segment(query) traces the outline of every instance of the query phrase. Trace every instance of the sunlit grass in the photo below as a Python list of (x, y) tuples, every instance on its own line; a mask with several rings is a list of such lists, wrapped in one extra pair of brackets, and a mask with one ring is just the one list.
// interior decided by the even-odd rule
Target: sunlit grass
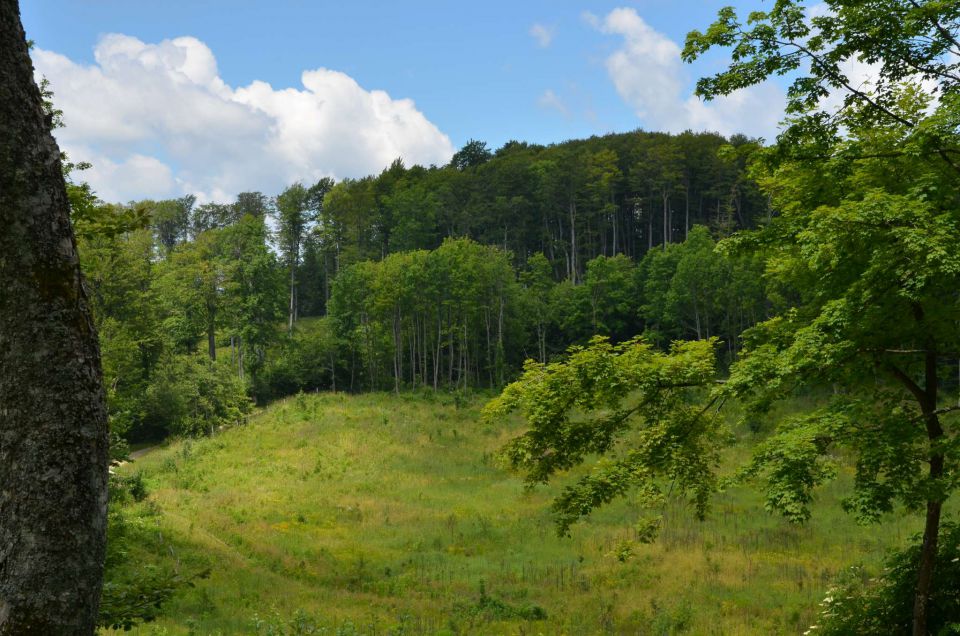
[[(157, 623), (140, 629), (141, 633), (506, 634), (749, 634), (800, 633), (810, 625), (830, 580), (838, 570), (858, 562), (875, 564), (886, 548), (901, 545), (918, 526), (916, 520), (891, 518), (881, 525), (861, 529), (838, 508), (849, 479), (829, 485), (820, 494), (812, 524), (798, 528), (764, 512), (759, 493), (739, 487), (717, 497), (709, 519), (701, 524), (681, 502), (672, 502), (662, 511), (665, 521), (659, 540), (653, 545), (632, 544), (638, 514), (628, 501), (616, 503), (573, 529), (572, 538), (557, 538), (547, 508), (555, 486), (526, 493), (520, 480), (495, 464), (494, 452), (520, 428), (517, 420), (495, 427), (479, 423), (480, 397), (457, 409), (452, 398), (379, 394), (356, 396), (319, 394), (298, 396), (272, 406), (243, 426), (200, 441), (175, 443), (122, 468), (145, 473), (153, 504), (164, 512), (156, 529), (184, 568), (211, 566), (211, 576), (178, 595)], [(747, 456), (750, 434), (743, 432), (744, 441), (729, 454), (731, 464)]]

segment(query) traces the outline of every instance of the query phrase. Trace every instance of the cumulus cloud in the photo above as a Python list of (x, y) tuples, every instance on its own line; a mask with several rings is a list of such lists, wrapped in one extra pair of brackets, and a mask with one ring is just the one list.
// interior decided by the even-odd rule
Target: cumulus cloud
[(82, 65), (52, 51), (34, 49), (33, 57), (37, 75), (49, 78), (57, 107), (63, 109), (66, 128), (57, 131), (58, 143), (76, 160), (91, 161), (95, 167), (83, 175), (105, 200), (120, 200), (194, 193), (202, 200), (225, 200), (246, 189), (273, 193), (295, 180), (311, 181), (323, 176), (350, 177), (379, 171), (399, 156), (408, 164), (445, 163), (454, 152), (450, 139), (425, 117), (410, 99), (395, 99), (383, 91), (365, 89), (346, 74), (322, 68), (302, 72), (302, 88), (276, 89), (261, 80), (242, 87), (230, 87), (220, 78), (214, 53), (197, 38), (181, 37), (151, 45), (126, 35), (113, 34), (103, 37), (95, 47), (95, 64)]
[(529, 33), (541, 48), (546, 48), (550, 46), (555, 36), (555, 27), (544, 25), (540, 23), (534, 23), (530, 28)]
[(589, 13), (582, 14), (586, 22), (603, 33), (623, 37), (622, 45), (605, 60), (606, 69), (620, 96), (629, 105), (648, 128), (676, 132), (688, 129), (713, 131), (728, 135), (739, 132), (771, 139), (776, 135), (777, 125), (783, 114), (785, 99), (783, 89), (770, 81), (706, 103), (692, 94), (692, 81), (681, 59), (681, 49), (678, 44), (646, 23), (633, 8), (617, 8), (602, 18)]
[[(88, 147), (80, 146), (69, 148), (71, 158), (80, 158), (91, 163), (92, 167), (82, 173), (81, 178), (95, 186), (98, 196), (107, 201), (125, 201), (135, 198), (161, 199), (174, 197), (183, 193), (170, 167), (156, 158), (136, 153), (127, 156), (119, 160), (115, 160)], [(221, 199), (228, 198), (222, 195)]]

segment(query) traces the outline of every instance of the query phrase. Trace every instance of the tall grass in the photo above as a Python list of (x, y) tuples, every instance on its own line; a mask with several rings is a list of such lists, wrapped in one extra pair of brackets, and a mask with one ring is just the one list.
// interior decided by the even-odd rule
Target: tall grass
[[(861, 529), (837, 505), (849, 483), (848, 476), (822, 490), (810, 525), (796, 528), (763, 511), (761, 496), (749, 488), (735, 488), (717, 497), (709, 519), (701, 524), (679, 501), (667, 504), (660, 539), (652, 545), (637, 544), (632, 527), (640, 517), (629, 499), (610, 506), (574, 529), (571, 539), (557, 538), (547, 508), (559, 485), (526, 492), (519, 479), (496, 466), (495, 451), (520, 429), (517, 420), (493, 427), (478, 422), (483, 399), (379, 394), (356, 396), (321, 394), (297, 396), (272, 406), (245, 425), (199, 441), (174, 443), (122, 469), (143, 471), (152, 495), (146, 505), (163, 512), (150, 518), (171, 556), (185, 567), (211, 566), (212, 576), (178, 595), (157, 623), (140, 628), (144, 634), (785, 634), (802, 633), (812, 622), (829, 582), (839, 570), (855, 563), (876, 564), (887, 548), (901, 545), (919, 526), (913, 519), (891, 517), (880, 525)], [(746, 456), (751, 433), (744, 431), (744, 441), (730, 453), (731, 464)], [(147, 560), (160, 558), (145, 551), (130, 557)]]

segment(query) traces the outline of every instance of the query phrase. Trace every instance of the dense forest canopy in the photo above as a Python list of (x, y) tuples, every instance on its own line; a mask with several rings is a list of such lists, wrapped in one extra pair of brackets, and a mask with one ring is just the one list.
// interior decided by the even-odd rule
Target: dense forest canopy
[(398, 160), (378, 175), (338, 182), (325, 178), (310, 186), (298, 183), (273, 196), (247, 191), (231, 202), (198, 204), (195, 197), (105, 205), (74, 184), (82, 251), (101, 335), (115, 432), (129, 431), (136, 437), (196, 431), (239, 418), (247, 410), (245, 392), (261, 400), (303, 390), (497, 387), (514, 376), (526, 358), (547, 360), (599, 332), (620, 340), (644, 331), (661, 344), (677, 338), (723, 337), (729, 356), (737, 350), (741, 331), (767, 314), (758, 258), (725, 257), (714, 252), (714, 239), (759, 224), (770, 216), (769, 204), (745, 169), (760, 142), (711, 134), (633, 132), (543, 147), (512, 142), (491, 153), (482, 142), (470, 141), (446, 167), (405, 166)]

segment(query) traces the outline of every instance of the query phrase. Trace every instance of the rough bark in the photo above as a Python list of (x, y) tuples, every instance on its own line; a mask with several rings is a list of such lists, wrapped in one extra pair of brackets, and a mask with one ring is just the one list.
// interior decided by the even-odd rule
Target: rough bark
[(33, 73), (16, 0), (0, 0), (0, 635), (93, 634), (102, 582), (106, 522), (108, 437), (97, 339), (82, 283), (57, 145), (52, 138)]

